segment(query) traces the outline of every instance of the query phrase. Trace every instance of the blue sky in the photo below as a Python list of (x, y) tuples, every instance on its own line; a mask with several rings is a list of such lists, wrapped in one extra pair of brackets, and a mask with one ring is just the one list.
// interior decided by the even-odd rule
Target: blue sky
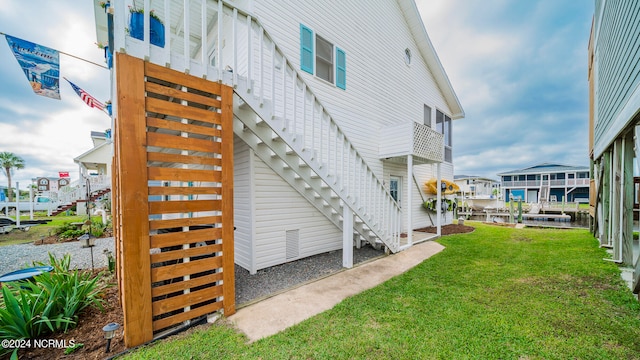
[(588, 110), (587, 49), (594, 4), (593, 0), (484, 0), (416, 0), (417, 4), (432, 42), (466, 113), (466, 118), (454, 122), (453, 143), (455, 173), (496, 178), (498, 173), (548, 162), (579, 166), (588, 166)]
[[(546, 162), (555, 162), (570, 165), (588, 165), (588, 114), (587, 47), (594, 0), (416, 0), (431, 40), (466, 112), (466, 118), (454, 122), (454, 157), (455, 173), (496, 178), (496, 173)], [(65, 81), (61, 83), (61, 100), (54, 100), (34, 94), (3, 37), (0, 44), (0, 151), (12, 152), (26, 159), (26, 168), (15, 173), (14, 177), (24, 189), (33, 177), (56, 176), (59, 171), (70, 171), (73, 180), (79, 175), (73, 159), (92, 147), (90, 131), (102, 131), (110, 127), (110, 120), (105, 114), (84, 104)], [(0, 0), (0, 32), (63, 51), (100, 64), (104, 63), (103, 51), (96, 47), (92, 2), (67, 0), (47, 1)], [(61, 75), (66, 77), (103, 102), (109, 99), (109, 74), (107, 70), (61, 54)], [(7, 181), (2, 176), (0, 185)]]

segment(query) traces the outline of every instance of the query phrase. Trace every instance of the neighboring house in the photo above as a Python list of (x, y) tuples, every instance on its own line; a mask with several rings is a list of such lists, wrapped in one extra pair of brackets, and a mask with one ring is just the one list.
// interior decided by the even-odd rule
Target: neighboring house
[(82, 154), (74, 158), (74, 162), (78, 164), (79, 168), (79, 174), (81, 179), (90, 176), (102, 175), (110, 178), (112, 162), (112, 144), (107, 137), (107, 132), (92, 131), (90, 135), (92, 140), (93, 147)]
[(498, 195), (500, 188), (500, 182), (496, 180), (479, 176), (459, 175), (454, 175), (454, 181), (459, 187), (461, 192), (464, 196), (475, 197), (487, 197), (493, 195)]
[(640, 1), (623, 1), (597, 0), (588, 51), (589, 70), (588, 75), (590, 92), (589, 151), (592, 168), (590, 205), (593, 218), (591, 229), (599, 239), (602, 246), (613, 249), (613, 261), (630, 270), (622, 273), (632, 273), (630, 284), (635, 294), (640, 291), (640, 262), (638, 258), (638, 240), (634, 240), (634, 204), (636, 197), (634, 178), (634, 167), (639, 166), (640, 136), (640, 58), (637, 53), (640, 30), (638, 19), (640, 15)]
[(521, 199), (526, 202), (531, 203), (554, 201), (563, 202), (587, 202), (589, 197), (589, 167), (572, 166), (548, 163), (543, 163), (538, 165), (521, 169), (513, 170), (497, 174), (501, 179), (501, 185), (505, 201), (507, 201), (512, 197), (515, 199)]
[[(58, 189), (58, 186), (51, 194), (52, 199), (57, 208), (52, 211), (52, 216), (70, 209), (75, 206), (78, 215), (85, 215), (87, 212), (86, 202), (89, 200), (93, 201), (110, 192), (111, 184), (112, 144), (109, 140), (105, 132), (92, 131), (90, 134), (92, 141), (94, 147), (73, 159), (79, 165), (79, 177), (77, 181), (69, 183), (68, 179), (60, 179), (67, 182), (68, 186)], [(38, 179), (38, 189), (47, 187), (47, 191), (50, 184), (39, 184), (45, 179)]]
[[(124, 257), (122, 276), (145, 290), (152, 281), (132, 273), (147, 265), (150, 245), (153, 283), (170, 277), (156, 258), (166, 259), (176, 252), (176, 261), (182, 261), (175, 248), (164, 248), (165, 240), (174, 247), (184, 240), (183, 251), (212, 254), (233, 255), (233, 261), (250, 272), (325, 252), (342, 249), (344, 267), (352, 266), (352, 248), (367, 242), (396, 253), (413, 245), (412, 228), (441, 224), (441, 216), (432, 217), (421, 207), (427, 196), (421, 188), (428, 179), (453, 179), (452, 121), (464, 117), (463, 109), (431, 43), (413, 0), (327, 3), (307, 0), (290, 3), (275, 0), (215, 1), (166, 1), (117, 1), (113, 7), (113, 38), (110, 49), (126, 49), (126, 53), (115, 53), (114, 90), (114, 182), (118, 194), (113, 201), (120, 214), (114, 221), (118, 246)], [(153, 9), (163, 26), (137, 40), (130, 9)], [(99, 42), (108, 43), (103, 10), (95, 3)], [(225, 165), (225, 145), (233, 146), (233, 183)], [(233, 218), (225, 211), (226, 189), (233, 187)], [(171, 321), (157, 315), (154, 308), (154, 330), (166, 328)], [(217, 122), (233, 118), (232, 144), (226, 144), (229, 128)], [(222, 284), (233, 281), (233, 270), (225, 267)], [(213, 248), (233, 240), (235, 250)], [(160, 24), (148, 16), (143, 20), (153, 28)], [(233, 107), (226, 107), (228, 90), (233, 97)], [(233, 219), (234, 232), (230, 233), (226, 219)], [(195, 242), (204, 249), (187, 251)], [(158, 315), (169, 311), (158, 305)], [(228, 302), (224, 313), (234, 311)]]

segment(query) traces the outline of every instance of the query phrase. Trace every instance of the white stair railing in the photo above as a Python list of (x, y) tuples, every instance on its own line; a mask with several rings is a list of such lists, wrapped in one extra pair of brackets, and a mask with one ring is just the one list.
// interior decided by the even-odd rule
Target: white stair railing
[[(147, 59), (154, 63), (233, 86), (236, 92), (262, 119), (342, 200), (365, 225), (392, 251), (399, 251), (402, 215), (401, 209), (388, 190), (297, 70), (297, 66), (287, 58), (256, 18), (224, 1), (202, 0), (144, 0), (135, 2), (135, 7), (155, 10), (155, 15), (163, 19), (167, 43), (163, 49), (151, 44), (147, 33), (142, 41), (124, 35), (128, 17), (128, 5), (134, 5), (132, 0), (116, 0), (114, 10), (115, 36), (115, 49), (125, 48), (130, 55)], [(145, 11), (145, 29), (149, 21), (149, 11)], [(208, 24), (216, 24), (210, 30)]]

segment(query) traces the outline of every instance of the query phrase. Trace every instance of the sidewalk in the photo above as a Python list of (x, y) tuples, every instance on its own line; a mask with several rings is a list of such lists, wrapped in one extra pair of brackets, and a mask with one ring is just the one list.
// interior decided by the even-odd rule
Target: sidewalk
[(443, 250), (443, 246), (435, 242), (426, 242), (414, 246), (407, 250), (353, 268), (302, 286), (240, 309), (228, 319), (245, 333), (252, 342), (279, 332), (304, 320), (331, 308), (344, 299), (376, 286), (393, 277), (407, 271), (432, 256)]

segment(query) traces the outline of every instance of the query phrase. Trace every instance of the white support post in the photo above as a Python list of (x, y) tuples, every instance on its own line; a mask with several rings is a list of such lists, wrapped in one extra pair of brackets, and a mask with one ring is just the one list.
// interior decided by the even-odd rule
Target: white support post
[(237, 29), (238, 15), (237, 8), (233, 7), (233, 23), (232, 27), (233, 47), (233, 60), (232, 62), (233, 66), (232, 85), (235, 87), (237, 84), (237, 74), (238, 70), (237, 57), (238, 57), (237, 52), (238, 48), (237, 35)]
[[(222, 49), (223, 47), (223, 28), (224, 14), (223, 1), (219, 0), (218, 3), (217, 26), (217, 59), (218, 75), (219, 79), (224, 80), (223, 77), (224, 72), (223, 53)], [(206, 22), (203, 22), (203, 33), (206, 33), (205, 26)]]
[(190, 6), (190, 0), (184, 0), (183, 3), (184, 8), (183, 15), (183, 41), (184, 47), (183, 51), (185, 72), (189, 73), (191, 64), (190, 45), (190, 10), (189, 12)]
[(15, 188), (16, 196), (16, 223), (19, 228), (20, 226), (20, 206), (19, 187), (19, 182), (16, 182), (16, 190)]
[(348, 268), (353, 268), (353, 228), (354, 216), (352, 210), (345, 203), (343, 206), (343, 267)]
[(33, 190), (33, 186), (30, 186), (29, 189), (29, 193), (30, 211), (30, 220), (34, 220), (34, 205)]
[(442, 194), (441, 187), (441, 163), (437, 163), (437, 171), (436, 169), (437, 175), (437, 184), (436, 182), (437, 189), (437, 193), (436, 212), (437, 218), (436, 222), (437, 230), (437, 235), (441, 237), (441, 229), (442, 223), (441, 219), (442, 209), (441, 203), (442, 204), (441, 198)]
[(406, 200), (407, 208), (406, 212), (407, 220), (407, 235), (408, 245), (411, 246), (412, 244), (412, 209), (413, 205), (412, 200), (412, 190), (413, 168), (413, 157), (410, 153), (407, 157), (407, 202)]

